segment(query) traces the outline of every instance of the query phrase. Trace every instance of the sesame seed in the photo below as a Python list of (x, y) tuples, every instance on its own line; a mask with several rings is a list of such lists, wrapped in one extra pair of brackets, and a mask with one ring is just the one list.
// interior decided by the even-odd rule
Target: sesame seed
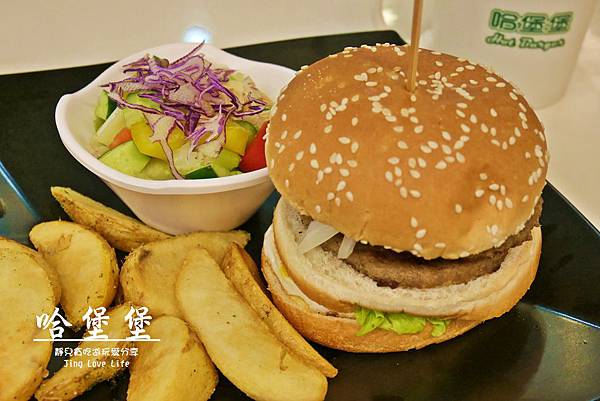
[(407, 188), (403, 186), (399, 190), (401, 197), (405, 198), (405, 200), (408, 196), (408, 193)]
[(530, 152), (526, 151), (528, 152), (525, 152), (525, 158), (527, 159), (531, 158), (531, 156)]
[(356, 95), (352, 96), (351, 101), (354, 102), (358, 101), (360, 97), (357, 93)]
[(454, 145), (454, 149), (457, 150), (461, 149), (464, 145), (464, 142), (460, 140), (458, 141), (456, 141)]
[(510, 136), (509, 139), (509, 145), (514, 145), (516, 142), (516, 138), (514, 136)]
[(423, 131), (423, 125), (418, 125), (414, 127), (414, 132), (417, 134), (421, 134)]
[(397, 144), (398, 148), (406, 150), (407, 148), (408, 150), (408, 145), (403, 141), (401, 140), (397, 142)]
[(331, 112), (328, 111), (325, 116), (326, 120), (331, 120), (333, 116)]
[(482, 90), (482, 92), (486, 93), (489, 92), (489, 88), (487, 87), (483, 87)]
[(465, 103), (461, 102), (459, 103), (457, 103), (457, 107), (464, 109), (465, 109), (469, 106)]
[(372, 74), (376, 72), (377, 70), (378, 69), (374, 67), (370, 67), (372, 68), (367, 69), (367, 73)]
[(330, 201), (334, 199), (335, 198), (335, 194), (333, 192), (329, 192), (327, 195), (327, 200)]
[(452, 153), (452, 148), (449, 146), (443, 143), (442, 148), (443, 153), (448, 155)]
[(417, 228), (418, 226), (418, 221), (415, 217), (411, 217), (410, 222), (410, 226), (413, 228)]
[(289, 186), (290, 184), (288, 179), (285, 179), (284, 183), (287, 189), (288, 187), (289, 189)]
[(287, 137), (288, 131), (286, 130), (284, 130), (281, 135), (280, 138), (282, 140), (286, 139)]
[(424, 168), (428, 165), (427, 164), (425, 160), (423, 158), (419, 157), (417, 158), (417, 162), (419, 166), (419, 167)]
[(294, 135), (293, 138), (296, 140), (300, 138), (302, 134), (302, 130), (298, 130)]
[(446, 247), (446, 244), (442, 242), (439, 242), (434, 245), (434, 246), (439, 249), (442, 249)]
[(412, 102), (416, 102), (417, 98), (415, 94), (411, 94), (410, 99)]
[(412, 189), (414, 190), (409, 190), (410, 195), (414, 198), (419, 198), (421, 197), (421, 193), (417, 190)]
[(497, 82), (497, 79), (495, 77), (489, 76), (487, 78), (486, 76), (486, 81), (491, 82)]
[(385, 178), (389, 183), (393, 182), (393, 175), (391, 171), (386, 171), (385, 174)]
[(309, 147), (309, 153), (311, 154), (315, 154), (317, 150), (316, 145), (315, 143), (311, 143)]
[(281, 145), (278, 150), (278, 154), (281, 154), (285, 149), (285, 145)]
[(524, 195), (521, 200), (522, 203), (526, 203), (529, 199), (529, 196), (528, 195)]
[(457, 203), (457, 204), (454, 205), (454, 209), (455, 213), (459, 214), (462, 213), (462, 209), (463, 210), (461, 205)]
[(491, 116), (496, 117), (497, 117), (498, 113), (497, 112), (494, 108), (490, 108), (490, 112)]
[(425, 230), (427, 229), (421, 229), (417, 231), (415, 235), (417, 239), (423, 239), (421, 238), (425, 237), (427, 231)]
[(354, 168), (357, 167), (358, 164), (356, 160), (348, 160), (347, 163), (350, 167)]
[(292, 162), (292, 164), (291, 162), (288, 168), (288, 171), (291, 172), (293, 171), (295, 167), (295, 163)]
[(321, 112), (325, 112), (327, 108), (327, 105), (325, 104), (321, 104), (320, 109)]
[(471, 122), (475, 124), (476, 122), (477, 124), (477, 119), (475, 115), (473, 114), (471, 114), (470, 119)]
[(465, 124), (461, 124), (460, 127), (461, 125), (461, 130), (466, 133), (469, 133), (470, 132), (470, 128), (469, 126)]
[(408, 163), (409, 167), (412, 168), (416, 168), (417, 163), (415, 158), (409, 158)]
[(420, 244), (416, 243), (413, 246), (414, 249), (419, 252), (423, 250), (422, 246)]
[(475, 66), (473, 65), (469, 65), (471, 64), (465, 66), (465, 68), (469, 70), (475, 70)]
[(281, 116), (281, 120), (285, 122), (287, 120), (287, 116), (284, 112)]
[(513, 207), (513, 203), (511, 199), (509, 198), (505, 198), (505, 204), (507, 208), (512, 209)]
[(351, 121), (351, 125), (354, 126), (356, 126), (358, 123), (358, 119), (357, 117), (353, 117)]
[(466, 114), (462, 111), (457, 109), (456, 112), (456, 113), (459, 117), (464, 118), (466, 117)]
[(342, 136), (343, 137), (339, 137), (338, 140), (341, 144), (349, 144), (351, 142), (350, 138)]
[(401, 160), (397, 157), (391, 157), (387, 159), (388, 163), (393, 164), (391, 165), (395, 165), (399, 163), (400, 161)]
[(447, 163), (444, 161), (442, 160), (437, 163), (436, 162), (435, 168), (441, 170), (445, 169), (447, 167)]
[(507, 150), (508, 148), (508, 143), (505, 141), (503, 141), (502, 144), (502, 148), (503, 150)]
[(399, 177), (402, 175), (402, 170), (401, 168), (396, 166), (394, 169), (394, 174)]
[(496, 206), (498, 210), (502, 210), (503, 208), (503, 202), (502, 200), (498, 200), (496, 203)]
[(319, 168), (319, 164), (317, 160), (316, 159), (312, 159), (310, 162), (310, 166), (315, 169), (318, 169)]
[(500, 193), (504, 196), (506, 193), (506, 189), (505, 185), (500, 185)]
[(442, 136), (445, 140), (450, 141), (452, 138), (449, 132), (445, 131), (442, 131)]
[(325, 174), (329, 174), (333, 171), (332, 167), (328, 166), (324, 168), (323, 171)]
[(498, 184), (496, 183), (490, 184), (488, 188), (493, 191), (497, 191), (500, 188)]
[(353, 193), (351, 191), (347, 191), (345, 195), (347, 199), (351, 202), (353, 202), (354, 198)]
[(368, 77), (366, 73), (363, 72), (363, 73), (355, 75), (354, 78), (355, 80), (360, 81), (367, 81)]
[(482, 189), (477, 189), (475, 192), (475, 197), (480, 198), (483, 196), (485, 191)]
[(351, 146), (351, 151), (353, 154), (357, 152), (359, 147), (359, 144), (357, 142), (353, 142)]
[(419, 121), (417, 117), (413, 115), (412, 117), (411, 115), (409, 119), (412, 123), (417, 124), (419, 123)]
[(367, 83), (366, 81), (366, 86), (371, 87), (377, 86), (378, 83), (374, 81), (368, 81)]
[(492, 195), (489, 196), (489, 202), (491, 205), (495, 205), (496, 203), (496, 196), (492, 194)]
[(326, 127), (325, 125), (324, 132), (324, 133), (328, 134), (331, 133), (332, 129), (332, 125), (327, 125)]
[(456, 68), (455, 71), (459, 72), (463, 72), (464, 71), (464, 67), (460, 66)]
[(506, 83), (502, 82), (498, 82), (496, 85), (496, 87), (500, 87), (499, 88), (507, 86), (506, 85)]
[(513, 92), (509, 92), (509, 97), (510, 95), (511, 99), (516, 100), (514, 101), (518, 100), (517, 94), (516, 96)]
[(340, 175), (342, 175), (344, 177), (348, 177), (350, 174), (349, 170), (343, 168), (339, 170)]
[(456, 160), (460, 163), (465, 163), (465, 158), (463, 154), (459, 152), (456, 152)]
[(435, 61), (435, 65), (439, 67), (442, 67), (443, 65), (444, 64), (440, 61)]
[(319, 170), (317, 173), (317, 177), (316, 184), (319, 184), (324, 178), (324, 174), (323, 170)]
[(420, 148), (423, 153), (427, 153), (428, 154), (432, 152), (431, 148), (426, 145), (421, 145)]
[(421, 176), (419, 172), (419, 171), (411, 169), (410, 172), (409, 170), (411, 176), (416, 179), (419, 179)]
[(487, 180), (488, 176), (486, 173), (481, 173), (479, 174), (480, 180), (484, 181)]
[(404, 131), (404, 127), (402, 126), (394, 126), (393, 129), (396, 133), (402, 133)]
[(315, 205), (315, 209), (316, 213), (321, 213), (321, 206), (319, 205)]
[(340, 180), (337, 185), (336, 190), (338, 192), (343, 190), (346, 186), (346, 182), (344, 180)]

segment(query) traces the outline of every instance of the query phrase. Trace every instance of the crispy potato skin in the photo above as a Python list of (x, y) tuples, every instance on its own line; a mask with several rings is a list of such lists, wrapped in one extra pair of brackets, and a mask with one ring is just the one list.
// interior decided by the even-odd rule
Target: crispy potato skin
[(103, 237), (115, 248), (125, 252), (129, 252), (146, 243), (171, 237), (170, 235), (154, 229), (144, 224), (138, 220), (125, 215), (69, 188), (55, 186), (50, 188), (53, 197), (58, 201), (65, 212), (73, 221), (89, 228), (98, 233)]
[[(0, 306), (0, 346), (0, 401), (28, 401), (41, 382), (52, 352), (52, 342), (34, 342), (33, 338), (50, 339), (49, 330), (39, 329), (36, 325), (36, 315), (46, 314), (51, 315), (58, 300), (54, 286), (51, 280), (51, 269), (36, 252), (16, 242), (0, 237)], [(60, 286), (57, 291), (60, 295)]]
[(270, 329), (275, 336), (293, 353), (307, 363), (315, 367), (326, 376), (331, 378), (337, 376), (337, 369), (326, 360), (296, 331), (279, 311), (267, 296), (257, 280), (258, 271), (256, 265), (246, 251), (236, 244), (232, 244), (222, 263), (222, 269), (228, 279), (260, 318)]
[(89, 307), (109, 306), (113, 300), (117, 291), (119, 272), (114, 249), (98, 234), (78, 224), (64, 221), (52, 221), (39, 224), (32, 228), (29, 236), (31, 241), (51, 267), (57, 271), (61, 287), (61, 304), (68, 320), (77, 329), (83, 325), (82, 317)]
[[(93, 356), (80, 355), (69, 358), (70, 365), (64, 366), (48, 379), (44, 380), (35, 393), (37, 401), (68, 401), (82, 394), (98, 383), (113, 378), (126, 367), (120, 365), (129, 360), (129, 356), (120, 354), (119, 356)], [(115, 307), (106, 314), (110, 317), (107, 326), (104, 326), (104, 334), (113, 339), (124, 339), (131, 335), (125, 317), (132, 307), (132, 303), (125, 303)], [(134, 344), (130, 341), (101, 341), (97, 342), (81, 342), (77, 348), (127, 348)], [(98, 363), (107, 362), (106, 368), (89, 366), (93, 363)], [(74, 364), (82, 362), (81, 368)], [(117, 363), (111, 363), (112, 359)]]
[(216, 387), (218, 380), (218, 375), (215, 368), (197, 337), (182, 320), (171, 316), (162, 316), (152, 321), (146, 332), (154, 339), (160, 339), (160, 342), (139, 342), (139, 355), (133, 359), (130, 371), (130, 377), (127, 397), (127, 401), (204, 401), (209, 399)]
[(249, 234), (243, 231), (232, 231), (230, 232), (200, 232), (175, 237), (147, 244), (140, 247), (132, 252), (127, 258), (121, 269), (120, 281), (125, 300), (148, 307), (152, 316), (170, 315), (183, 318), (175, 299), (175, 280), (185, 258), (187, 252), (191, 247), (200, 246), (207, 250), (212, 257), (221, 262), (231, 243), (236, 243), (243, 247), (249, 241)]
[(214, 259), (202, 248), (196, 247), (189, 250), (176, 282), (176, 297), (185, 319), (200, 338), (212, 360), (222, 373), (237, 387), (253, 399), (269, 401), (298, 401), (323, 400), (327, 390), (327, 378), (315, 368), (306, 364), (289, 351), (278, 340), (227, 279)]

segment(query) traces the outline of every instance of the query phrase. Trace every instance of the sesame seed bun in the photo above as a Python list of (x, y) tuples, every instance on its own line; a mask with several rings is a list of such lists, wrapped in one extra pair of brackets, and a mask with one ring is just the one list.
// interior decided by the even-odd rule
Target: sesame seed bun
[(547, 149), (542, 125), (522, 95), (507, 81), (483, 67), (459, 58), (422, 49), (419, 56), (417, 89), (412, 95), (404, 87), (410, 59), (406, 47), (379, 45), (348, 49), (317, 62), (301, 71), (282, 92), (273, 111), (268, 131), (266, 152), (271, 178), (277, 189), (298, 211), (335, 228), (354, 239), (400, 251), (408, 251), (427, 259), (440, 257), (454, 259), (472, 255), (502, 244), (508, 237), (520, 231), (532, 213), (544, 186), (548, 160)]

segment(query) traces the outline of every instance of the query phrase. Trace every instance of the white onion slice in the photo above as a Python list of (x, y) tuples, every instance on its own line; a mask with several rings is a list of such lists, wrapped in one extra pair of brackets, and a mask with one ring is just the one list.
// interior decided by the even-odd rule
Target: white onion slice
[(298, 247), (299, 252), (303, 254), (327, 241), (338, 233), (336, 229), (328, 225), (327, 225), (314, 220), (310, 222), (304, 237), (301, 241)]
[(345, 259), (349, 257), (352, 253), (354, 249), (356, 242), (356, 241), (349, 237), (345, 235), (338, 250), (337, 258), (341, 259)]

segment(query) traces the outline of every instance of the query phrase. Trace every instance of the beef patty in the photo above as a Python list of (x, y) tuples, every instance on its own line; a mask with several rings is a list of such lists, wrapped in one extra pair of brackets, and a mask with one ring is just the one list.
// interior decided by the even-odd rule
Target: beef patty
[[(351, 256), (346, 259), (347, 263), (356, 270), (375, 280), (379, 286), (415, 288), (431, 288), (468, 282), (483, 275), (492, 273), (497, 270), (508, 253), (509, 249), (531, 239), (531, 232), (532, 228), (539, 225), (539, 219), (541, 212), (542, 200), (537, 203), (533, 214), (520, 232), (509, 237), (502, 245), (468, 257), (453, 260), (439, 258), (431, 260), (426, 260), (415, 256), (407, 252), (399, 253), (379, 247), (357, 243)], [(343, 235), (338, 235), (322, 245), (323, 249), (337, 254)]]

